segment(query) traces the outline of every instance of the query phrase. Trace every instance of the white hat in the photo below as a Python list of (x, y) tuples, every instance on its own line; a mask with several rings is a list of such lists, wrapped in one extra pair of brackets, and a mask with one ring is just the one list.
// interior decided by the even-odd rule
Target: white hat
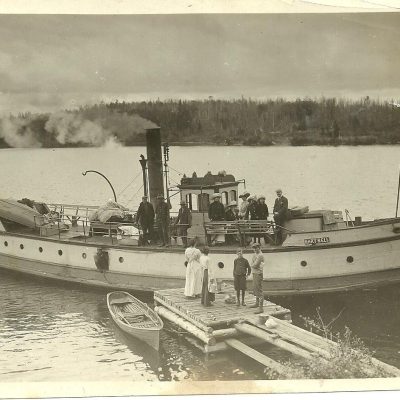
[(266, 197), (264, 195), (260, 195), (259, 194), (258, 199), (264, 199), (265, 201)]
[(221, 194), (219, 193), (215, 193), (214, 194), (213, 193), (211, 197), (212, 199), (219, 198), (221, 197)]
[(250, 200), (257, 201), (257, 196), (255, 195), (251, 196), (246, 200)]
[(229, 207), (233, 206), (237, 206), (237, 205), (236, 201), (231, 201), (228, 206)]

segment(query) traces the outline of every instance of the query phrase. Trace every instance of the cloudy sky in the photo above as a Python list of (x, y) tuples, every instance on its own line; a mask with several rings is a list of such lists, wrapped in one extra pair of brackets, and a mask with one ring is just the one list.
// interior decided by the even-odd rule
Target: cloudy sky
[(134, 100), (159, 98), (206, 98), (210, 96), (225, 98), (250, 97), (254, 98), (339, 96), (356, 98), (367, 95), (384, 99), (400, 99), (400, 13), (357, 13), (353, 14), (317, 14), (161, 15), (90, 16), (34, 15), (0, 15), (0, 113), (25, 110), (46, 111), (105, 100)]

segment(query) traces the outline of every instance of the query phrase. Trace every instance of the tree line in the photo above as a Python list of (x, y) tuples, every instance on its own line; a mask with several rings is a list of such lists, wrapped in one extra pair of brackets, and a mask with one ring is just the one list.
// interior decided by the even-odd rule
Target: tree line
[[(61, 123), (59, 128), (55, 122), (48, 124), (51, 114), (34, 114), (28, 113), (8, 116), (8, 122), (14, 122), (14, 130), (11, 134), (23, 136), (29, 134), (43, 147), (79, 146), (83, 145), (90, 146), (92, 142), (84, 140), (82, 132), (74, 136), (70, 133), (74, 140), (68, 141), (69, 129), (86, 129), (85, 121), (98, 125), (98, 130), (92, 129), (91, 137), (99, 132), (104, 138), (112, 137), (124, 145), (143, 145), (145, 140), (143, 126), (134, 116), (150, 121), (161, 127), (164, 140), (172, 144), (269, 145), (278, 144), (292, 145), (389, 144), (400, 143), (400, 109), (395, 102), (373, 100), (368, 97), (356, 100), (330, 98), (285, 100), (279, 99), (262, 101), (243, 98), (235, 100), (219, 100), (211, 97), (206, 100), (177, 100), (132, 102), (118, 101), (81, 107), (76, 110), (67, 110), (68, 119), (64, 118), (52, 119)], [(4, 133), (4, 127), (9, 125), (2, 123), (0, 127), (0, 147), (10, 147), (10, 132)], [(58, 139), (63, 128), (63, 143)], [(79, 124), (74, 123), (74, 118), (79, 119)]]

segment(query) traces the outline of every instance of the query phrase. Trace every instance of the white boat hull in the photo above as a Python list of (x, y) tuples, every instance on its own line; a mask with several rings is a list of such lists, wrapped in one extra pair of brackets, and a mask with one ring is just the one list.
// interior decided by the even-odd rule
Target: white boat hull
[[(111, 288), (149, 291), (168, 288), (181, 287), (185, 284), (184, 249), (155, 249), (124, 246), (118, 247), (109, 246), (109, 270), (103, 272), (97, 269), (93, 258), (97, 250), (97, 245), (81, 242), (61, 241), (57, 239), (34, 237), (0, 232), (0, 267), (33, 275)], [(364, 228), (360, 239), (349, 242), (337, 242), (299, 247), (294, 246), (277, 248), (264, 251), (265, 260), (263, 288), (267, 295), (286, 295), (335, 291), (400, 282), (400, 234), (396, 233), (397, 223), (385, 223), (370, 227), (370, 233), (379, 237), (368, 237), (368, 229)], [(225, 266), (223, 270), (218, 270), (220, 278), (226, 281), (232, 281), (233, 262), (236, 257), (234, 249), (221, 249), (211, 248), (211, 258), (214, 263), (223, 262)], [(251, 250), (247, 250), (244, 257), (251, 258)], [(354, 238), (357, 230), (352, 231)], [(381, 232), (377, 236), (377, 228)]]

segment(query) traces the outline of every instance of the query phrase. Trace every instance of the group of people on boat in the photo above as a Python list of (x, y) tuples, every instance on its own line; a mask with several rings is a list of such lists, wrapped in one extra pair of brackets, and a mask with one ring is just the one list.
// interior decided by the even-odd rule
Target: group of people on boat
[[(253, 221), (260, 220), (267, 220), (269, 216), (269, 210), (267, 204), (265, 203), (266, 197), (263, 195), (251, 195), (247, 190), (238, 197), (242, 199), (242, 201), (238, 208), (236, 201), (230, 202), (226, 209), (221, 202), (221, 196), (218, 192), (212, 195), (212, 201), (209, 206), (208, 214), (210, 221), (215, 222), (226, 221), (249, 220)], [(273, 209), (273, 215), (276, 226), (276, 243), (280, 244), (282, 241), (282, 226), (288, 217), (288, 199), (283, 194), (281, 189), (277, 189), (276, 192), (277, 197), (276, 197)]]
[[(184, 294), (187, 299), (192, 299), (201, 298), (201, 304), (206, 307), (210, 307), (215, 300), (215, 294), (219, 292), (220, 286), (219, 270), (225, 267), (223, 264), (214, 265), (209, 254), (209, 248), (205, 247), (200, 251), (196, 246), (196, 239), (191, 239), (185, 253), (186, 278), (185, 283)], [(260, 244), (256, 243), (253, 246), (254, 253), (250, 263), (244, 256), (241, 247), (237, 251), (237, 257), (234, 261), (233, 270), (234, 286), (236, 293), (236, 306), (246, 306), (245, 299), (247, 277), (253, 274), (253, 294), (256, 299), (255, 303), (249, 308), (257, 308), (256, 313), (262, 313), (264, 300), (262, 287), (263, 275), (264, 257), (261, 250)], [(229, 302), (229, 298), (225, 300)]]
[(135, 222), (140, 225), (142, 232), (142, 245), (148, 245), (154, 238), (155, 233), (154, 230), (155, 221), (158, 228), (158, 235), (160, 242), (160, 246), (168, 246), (170, 241), (169, 238), (169, 230), (170, 222), (169, 211), (170, 207), (163, 195), (158, 195), (156, 207), (155, 211), (151, 202), (149, 202), (147, 196), (143, 196), (135, 217)]
[[(166, 200), (163, 195), (158, 195), (155, 210), (147, 196), (143, 196), (134, 220), (140, 227), (142, 232), (141, 245), (147, 245), (154, 241), (157, 235), (160, 246), (169, 246), (171, 236), (176, 238), (180, 237), (185, 248), (188, 244), (188, 230), (192, 225), (192, 215), (190, 209), (185, 201), (180, 201), (180, 208), (177, 217), (170, 219), (170, 211), (171, 206)], [(261, 220), (266, 221), (270, 215), (268, 207), (265, 201), (266, 197), (263, 195), (255, 196), (246, 191), (239, 196), (242, 201), (239, 207), (235, 201), (230, 202), (225, 208), (221, 201), (221, 194), (216, 193), (211, 196), (212, 201), (209, 206), (208, 215), (211, 222), (249, 220), (254, 221)], [(276, 225), (276, 243), (282, 243), (282, 232), (281, 227), (288, 216), (288, 200), (282, 193), (281, 189), (276, 190), (277, 197), (274, 204), (273, 211), (274, 220)], [(227, 242), (230, 243), (236, 241), (231, 237), (227, 237)], [(153, 230), (156, 225), (157, 231)]]

